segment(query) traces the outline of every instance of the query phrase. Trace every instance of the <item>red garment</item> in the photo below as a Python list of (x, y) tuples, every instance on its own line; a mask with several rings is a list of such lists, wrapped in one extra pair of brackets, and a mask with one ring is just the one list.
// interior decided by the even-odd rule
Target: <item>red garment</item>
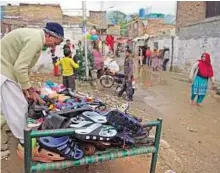
[(54, 72), (54, 76), (59, 76), (59, 70), (58, 66), (55, 65), (53, 70)]
[(106, 43), (109, 47), (110, 45), (110, 47), (113, 51), (114, 45), (114, 37), (111, 35), (107, 35), (106, 39)]
[(152, 51), (151, 50), (147, 50), (146, 52), (146, 56), (149, 57), (151, 57), (152, 53)]
[(203, 53), (202, 56), (205, 57), (205, 60), (199, 60), (199, 66), (198, 64), (199, 70), (199, 74), (200, 76), (208, 78), (213, 77), (214, 73), (213, 74), (213, 69), (211, 63), (210, 55), (207, 53)]

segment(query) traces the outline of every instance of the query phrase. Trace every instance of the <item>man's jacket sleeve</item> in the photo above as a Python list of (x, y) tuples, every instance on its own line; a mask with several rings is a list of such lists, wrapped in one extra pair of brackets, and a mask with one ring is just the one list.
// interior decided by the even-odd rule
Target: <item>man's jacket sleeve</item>
[(25, 45), (21, 51), (14, 65), (14, 72), (16, 77), (22, 88), (23, 89), (27, 89), (31, 87), (30, 79), (29, 78), (28, 71), (30, 68), (31, 64), (36, 56), (41, 49), (41, 43), (37, 40), (28, 40), (30, 39), (26, 40)]

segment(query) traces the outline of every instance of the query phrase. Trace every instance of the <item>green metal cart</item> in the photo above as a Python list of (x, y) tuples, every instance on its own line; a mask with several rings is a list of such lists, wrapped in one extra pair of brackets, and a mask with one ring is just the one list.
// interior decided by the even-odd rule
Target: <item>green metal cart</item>
[(93, 163), (106, 161), (109, 160), (113, 160), (117, 158), (119, 158), (138, 155), (152, 153), (152, 156), (150, 169), (149, 173), (155, 173), (158, 156), (160, 140), (162, 128), (162, 119), (158, 119), (155, 121), (151, 121), (147, 123), (148, 128), (149, 127), (156, 128), (154, 143), (154, 145), (150, 146), (132, 147), (134, 148), (124, 150), (122, 149), (110, 149), (106, 151), (102, 152), (99, 152), (92, 156), (86, 156), (79, 160), (69, 160), (50, 163), (38, 163), (32, 162), (32, 138), (34, 138), (46, 136), (55, 136), (72, 135), (74, 131), (74, 129), (69, 129), (47, 130), (39, 130), (41, 131), (34, 130), (29, 129), (31, 128), (26, 128), (24, 131), (25, 145), (24, 150), (25, 154), (24, 159), (24, 163), (25, 173), (30, 173), (46, 171), (50, 170), (63, 169), (70, 167), (74, 167), (84, 165), (88, 165)]

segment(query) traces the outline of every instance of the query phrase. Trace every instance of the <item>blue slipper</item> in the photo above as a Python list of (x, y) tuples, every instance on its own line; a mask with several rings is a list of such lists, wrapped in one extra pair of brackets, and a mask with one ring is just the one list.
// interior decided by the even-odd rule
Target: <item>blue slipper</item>
[(46, 149), (57, 153), (61, 155), (61, 156), (71, 160), (74, 159), (76, 159), (77, 160), (82, 158), (84, 154), (82, 150), (81, 150), (76, 142), (68, 136), (57, 137), (53, 137), (49, 136), (50, 137), (40, 137), (39, 139), (39, 143), (41, 147)]

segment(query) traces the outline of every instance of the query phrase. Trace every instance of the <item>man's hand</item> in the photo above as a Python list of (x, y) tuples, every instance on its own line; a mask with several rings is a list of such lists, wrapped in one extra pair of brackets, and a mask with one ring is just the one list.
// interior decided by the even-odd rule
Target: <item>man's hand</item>
[(30, 100), (32, 100), (36, 103), (44, 104), (45, 102), (41, 99), (39, 94), (38, 94), (34, 88), (30, 88), (26, 90), (23, 90), (23, 92), (26, 98)]
[(23, 90), (23, 95), (24, 93), (25, 98), (30, 99), (31, 96), (30, 95), (28, 91), (29, 90)]

